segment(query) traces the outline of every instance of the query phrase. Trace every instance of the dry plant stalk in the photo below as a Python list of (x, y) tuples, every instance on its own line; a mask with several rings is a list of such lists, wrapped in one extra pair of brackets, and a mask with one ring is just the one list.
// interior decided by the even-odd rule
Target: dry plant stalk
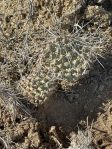
[(8, 88), (2, 84), (0, 84), (0, 99), (4, 104), (6, 108), (7, 109), (11, 112), (11, 116), (13, 123), (14, 124), (15, 124), (15, 120), (17, 116), (17, 110), (19, 109), (29, 116), (31, 117), (31, 113), (30, 112), (24, 104), (20, 101), (18, 96), (15, 94), (14, 95), (14, 91), (12, 89)]

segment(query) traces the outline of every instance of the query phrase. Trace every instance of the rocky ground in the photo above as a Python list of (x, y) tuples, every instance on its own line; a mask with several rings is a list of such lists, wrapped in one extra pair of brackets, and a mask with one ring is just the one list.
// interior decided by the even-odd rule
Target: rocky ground
[[(11, 0), (7, 1), (1, 0), (0, 3), (0, 83), (0, 148), (3, 149), (74, 149), (112, 149), (112, 0), (86, 0), (85, 1), (79, 0), (54, 0), (50, 1), (38, 0)], [(82, 77), (74, 83), (72, 85), (69, 89), (63, 90), (60, 86), (52, 96), (41, 105), (38, 106), (30, 101), (32, 100), (17, 91), (17, 86), (22, 77), (30, 74), (38, 59), (39, 51), (42, 47), (43, 49), (47, 43), (51, 42), (54, 35), (53, 34), (57, 35), (61, 32), (66, 33), (75, 33), (81, 29), (81, 34), (89, 35), (86, 33), (91, 33), (92, 35), (90, 39), (100, 31), (102, 37), (100, 42), (98, 37), (98, 43), (102, 44), (103, 50), (101, 55), (99, 55), (98, 60), (94, 61), (87, 75)]]

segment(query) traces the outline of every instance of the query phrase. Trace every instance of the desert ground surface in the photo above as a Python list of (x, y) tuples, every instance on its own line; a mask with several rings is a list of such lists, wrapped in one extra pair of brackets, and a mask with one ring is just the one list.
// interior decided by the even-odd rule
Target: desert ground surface
[[(0, 3), (0, 149), (112, 149), (112, 1), (110, 0), (33, 0), (1, 0)], [(50, 44), (59, 42), (60, 44), (75, 40), (77, 40), (76, 44), (80, 43), (80, 48), (85, 50), (86, 51), (81, 53), (84, 58), (80, 63), (76, 69), (77, 73), (76, 81), (66, 82), (62, 77), (62, 80), (57, 79), (56, 87), (52, 94), (50, 94), (47, 100), (39, 99), (36, 92), (32, 86), (31, 80), (36, 81), (37, 74), (34, 73), (40, 71), (38, 66), (41, 66), (40, 60), (44, 54), (43, 49), (49, 48)], [(79, 75), (79, 69), (82, 70), (82, 65), (86, 63), (91, 65), (88, 68), (84, 67), (86, 73)], [(48, 65), (43, 62), (42, 69)], [(41, 76), (44, 76), (41, 82), (47, 76), (42, 73)], [(77, 55), (79, 55), (79, 60), (81, 54), (76, 51)], [(49, 90), (48, 89), (49, 86), (41, 91)], [(21, 89), (17, 86), (21, 85)], [(38, 89), (40, 87), (37, 83)], [(52, 53), (52, 48), (50, 53)]]

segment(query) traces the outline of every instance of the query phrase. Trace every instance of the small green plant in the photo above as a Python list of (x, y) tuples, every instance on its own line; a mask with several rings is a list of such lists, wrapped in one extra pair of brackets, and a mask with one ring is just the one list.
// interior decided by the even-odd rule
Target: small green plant
[(41, 49), (40, 55), (39, 53), (39, 58), (37, 62), (29, 75), (27, 76), (22, 77), (22, 78), (18, 84), (18, 87), (21, 93), (22, 92), (26, 97), (26, 95), (34, 99), (34, 102), (41, 103), (43, 103), (56, 88), (57, 84), (57, 81), (62, 82), (60, 83), (64, 84), (64, 88), (68, 88), (70, 86), (82, 76), (88, 73), (88, 71), (91, 67), (91, 65), (97, 60), (98, 62), (98, 56), (102, 56), (102, 52), (104, 48), (104, 44), (105, 40), (102, 37), (98, 31), (95, 33), (89, 33), (87, 34), (81, 31), (77, 32), (73, 34), (67, 32), (66, 34), (60, 33), (60, 36), (55, 36), (52, 40), (48, 42), (45, 47)]

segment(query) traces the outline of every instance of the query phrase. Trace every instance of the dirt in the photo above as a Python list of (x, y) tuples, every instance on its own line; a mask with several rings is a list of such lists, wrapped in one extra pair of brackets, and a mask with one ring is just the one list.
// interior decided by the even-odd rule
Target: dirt
[[(108, 43), (104, 52), (103, 57), (99, 57), (99, 61), (96, 61), (91, 68), (89, 74), (88, 74), (79, 80), (68, 89), (64, 90), (60, 88), (42, 105), (38, 107), (30, 102), (30, 100), (25, 97), (16, 94), (22, 104), (18, 103), (16, 110), (14, 111), (15, 107), (8, 103), (9, 100), (12, 96), (9, 91), (8, 97), (4, 104), (4, 99), (0, 100), (0, 148), (13, 149), (68, 149), (71, 145), (71, 134), (75, 134), (75, 140), (78, 136), (79, 130), (86, 131), (88, 128), (92, 135), (92, 140), (90, 144), (91, 148), (100, 149), (112, 149), (112, 47), (111, 40), (112, 42), (112, 2), (109, 0), (100, 1), (102, 2), (87, 0), (88, 1), (75, 0), (66, 1), (64, 0), (53, 1), (45, 0), (33, 1), (33, 7), (31, 1), (22, 1), (0, 1), (0, 49), (1, 47), (0, 54), (0, 81), (17, 93), (15, 89), (18, 82), (21, 78), (21, 75), (28, 75), (32, 68), (35, 64), (38, 57), (38, 51), (44, 44), (44, 40), (46, 43), (48, 37), (40, 30), (43, 26), (48, 29), (54, 26), (56, 19), (62, 18), (63, 22), (62, 29), (72, 33), (73, 29), (73, 24), (78, 23), (85, 26), (84, 32), (93, 32), (100, 28), (100, 29), (108, 39)], [(26, 49), (25, 53), (19, 53), (15, 50), (15, 54), (13, 49), (20, 49), (21, 48)], [(26, 32), (29, 31), (29, 43), (25, 42), (27, 39)], [(20, 64), (21, 59), (26, 55), (24, 62)], [(37, 48), (35, 43), (39, 43)], [(0, 98), (3, 98), (0, 92)], [(37, 31), (40, 34), (36, 35)], [(29, 54), (31, 60), (29, 61)], [(33, 8), (33, 14), (31, 13)], [(77, 148), (75, 147), (71, 149)]]

